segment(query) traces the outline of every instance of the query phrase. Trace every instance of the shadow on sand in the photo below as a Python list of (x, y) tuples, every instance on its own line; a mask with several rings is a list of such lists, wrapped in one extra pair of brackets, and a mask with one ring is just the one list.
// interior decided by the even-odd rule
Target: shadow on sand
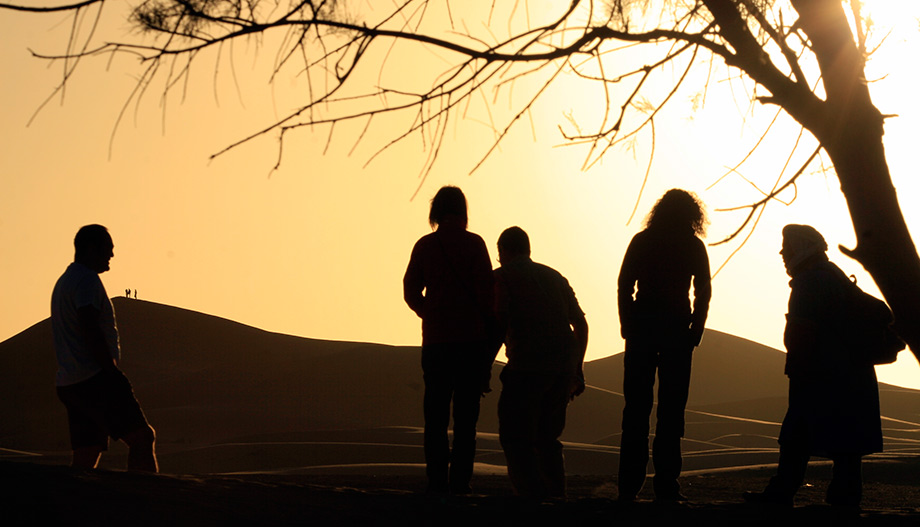
[(221, 525), (225, 524), (302, 525), (518, 525), (531, 521), (541, 524), (640, 524), (777, 525), (791, 521), (797, 524), (851, 520), (861, 525), (917, 525), (920, 520), (920, 457), (866, 462), (866, 494), (862, 513), (837, 511), (821, 503), (830, 473), (829, 464), (819, 464), (810, 468), (809, 483), (799, 494), (794, 510), (747, 506), (738, 499), (741, 491), (761, 487), (773, 468), (731, 470), (691, 475), (681, 478), (690, 502), (678, 506), (655, 503), (642, 493), (632, 506), (616, 502), (612, 477), (569, 476), (569, 498), (563, 501), (528, 502), (513, 497), (505, 476), (475, 476), (475, 494), (467, 497), (428, 496), (419, 491), (426, 485), (424, 475), (364, 476), (288, 476), (266, 475), (224, 476), (154, 475), (107, 471), (78, 471), (67, 467), (0, 461), (0, 474), (7, 487), (3, 496), (4, 519), (11, 525), (35, 524), (43, 520), (71, 521), (75, 518), (93, 518), (96, 524), (166, 525)]

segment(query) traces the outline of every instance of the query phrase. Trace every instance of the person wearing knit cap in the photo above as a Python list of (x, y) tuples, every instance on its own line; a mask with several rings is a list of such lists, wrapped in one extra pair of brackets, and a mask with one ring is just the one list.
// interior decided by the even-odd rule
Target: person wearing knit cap
[(788, 273), (791, 277), (793, 271), (814, 258), (827, 260), (826, 252), (828, 248), (826, 241), (816, 229), (808, 225), (789, 224), (783, 228), (783, 246), (780, 252)]
[(873, 365), (848, 360), (855, 353), (847, 348), (852, 345), (845, 336), (844, 326), (851, 297), (848, 292), (852, 286), (844, 272), (827, 258), (827, 242), (812, 226), (791, 224), (784, 227), (781, 255), (790, 278), (790, 294), (784, 340), (787, 351), (785, 373), (789, 378), (789, 402), (779, 435), (780, 455), (777, 471), (763, 492), (745, 492), (745, 501), (793, 506), (795, 494), (802, 483), (811, 455), (833, 459), (833, 476), (827, 490), (826, 501), (833, 506), (858, 508), (862, 493), (861, 460), (864, 455), (882, 450), (882, 440), (877, 380)]

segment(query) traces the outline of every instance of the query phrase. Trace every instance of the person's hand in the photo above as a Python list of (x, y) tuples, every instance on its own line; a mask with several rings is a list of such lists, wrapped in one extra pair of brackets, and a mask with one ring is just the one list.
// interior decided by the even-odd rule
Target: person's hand
[(689, 331), (688, 339), (689, 341), (688, 343), (691, 349), (691, 350), (699, 345), (701, 342), (703, 334), (703, 329), (699, 329), (691, 327)]
[(578, 374), (571, 376), (569, 383), (569, 399), (573, 400), (584, 392), (586, 388), (583, 372), (579, 372)]

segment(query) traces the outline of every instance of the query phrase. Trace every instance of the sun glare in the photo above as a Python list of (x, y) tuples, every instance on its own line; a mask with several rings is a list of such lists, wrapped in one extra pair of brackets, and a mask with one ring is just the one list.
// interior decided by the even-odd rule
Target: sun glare
[(906, 22), (917, 16), (918, 10), (914, 2), (900, 2), (889, 0), (863, 0), (861, 10), (862, 17), (869, 20), (876, 26), (883, 29)]
[[(916, 116), (920, 115), (920, 104), (916, 101), (913, 63), (920, 50), (920, 7), (917, 2), (898, 2), (890, 0), (863, 0), (862, 11), (867, 33), (867, 51), (869, 55), (866, 66), (866, 76), (873, 102), (886, 117), (884, 142), (893, 184), (897, 189), (903, 214), (914, 238), (920, 235), (920, 212), (910, 205), (920, 194), (920, 184), (915, 177), (914, 158), (916, 127)], [(879, 372), (885, 375), (887, 382), (896, 382), (906, 386), (917, 387), (918, 363), (909, 353), (902, 353), (897, 364), (878, 368)]]
[[(877, 55), (892, 55), (891, 47), (900, 48), (905, 41), (914, 40), (920, 30), (920, 7), (914, 2), (896, 2), (889, 0), (867, 0), (862, 2), (861, 15), (863, 22), (863, 28), (867, 36), (867, 51), (870, 55), (870, 62)], [(898, 51), (893, 54), (908, 58)]]

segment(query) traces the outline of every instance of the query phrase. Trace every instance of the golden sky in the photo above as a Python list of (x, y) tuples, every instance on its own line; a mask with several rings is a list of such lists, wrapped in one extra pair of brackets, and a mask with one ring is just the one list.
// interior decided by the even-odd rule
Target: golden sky
[[(484, 237), (494, 260), (497, 235), (506, 227), (518, 224), (531, 235), (534, 259), (562, 271), (575, 290), (591, 328), (588, 359), (622, 352), (616, 309), (616, 278), (625, 248), (654, 201), (670, 187), (696, 191), (709, 207), (712, 221), (707, 242), (716, 242), (738, 227), (739, 214), (713, 210), (750, 203), (760, 197), (750, 184), (734, 175), (707, 189), (746, 154), (776, 111), (769, 107), (748, 107), (740, 82), (712, 81), (703, 109), (693, 109), (694, 90), (683, 91), (656, 122), (656, 158), (635, 219), (627, 223), (640, 190), (650, 145), (648, 133), (641, 134), (634, 149), (617, 149), (586, 171), (581, 169), (588, 149), (578, 146), (565, 147), (557, 126), (566, 126), (568, 114), (590, 123), (602, 101), (600, 87), (568, 76), (551, 89), (532, 113), (533, 131), (525, 121), (473, 176), (469, 172), (488, 147), (495, 132), (486, 125), (485, 103), (477, 103), (448, 130), (447, 146), (424, 183), (417, 177), (427, 154), (419, 140), (411, 140), (364, 165), (373, 153), (405, 125), (397, 120), (385, 121), (351, 153), (360, 126), (339, 127), (324, 155), (328, 130), (301, 131), (287, 136), (281, 169), (271, 173), (278, 151), (271, 135), (209, 161), (209, 156), (284, 113), (303, 92), (302, 79), (283, 77), (267, 83), (270, 50), (253, 44), (222, 51), (233, 58), (238, 90), (225, 59), (216, 70), (213, 56), (199, 60), (185, 95), (151, 90), (139, 104), (130, 106), (113, 136), (113, 128), (139, 73), (134, 60), (98, 58), (84, 61), (62, 98), (56, 98), (25, 126), (61, 78), (61, 68), (31, 57), (28, 51), (59, 52), (68, 27), (67, 16), (0, 12), (0, 164), (3, 184), (0, 194), (0, 292), (0, 341), (47, 317), (51, 287), (72, 257), (72, 238), (78, 227), (91, 222), (107, 225), (115, 240), (115, 257), (103, 280), (111, 296), (137, 289), (139, 298), (213, 314), (271, 331), (316, 338), (414, 345), (420, 343), (420, 322), (402, 301), (401, 280), (413, 243), (428, 231), (428, 201), (444, 183), (461, 186), (470, 203), (470, 229)], [(792, 205), (772, 204), (745, 246), (716, 278), (708, 326), (781, 349), (788, 283), (779, 254), (781, 227), (787, 223), (811, 223), (827, 237), (831, 257), (866, 290), (878, 294), (867, 272), (835, 250), (838, 243), (852, 247), (853, 233), (836, 178), (815, 167), (801, 179)], [(868, 65), (874, 101), (883, 113), (899, 115), (887, 121), (885, 138), (890, 167), (909, 225), (920, 225), (915, 153), (920, 116), (912, 64), (920, 49), (916, 6), (884, 1), (873, 3), (876, 23), (893, 31)], [(741, 172), (764, 189), (773, 186), (799, 130), (783, 119), (769, 140)], [(920, 366), (909, 352), (897, 364), (879, 369), (881, 380), (920, 388)], [(716, 270), (738, 246), (737, 242), (710, 248), (711, 266)], [(512, 95), (489, 100), (493, 115), (511, 114)], [(114, 17), (111, 31), (126, 32), (131, 29)]]

